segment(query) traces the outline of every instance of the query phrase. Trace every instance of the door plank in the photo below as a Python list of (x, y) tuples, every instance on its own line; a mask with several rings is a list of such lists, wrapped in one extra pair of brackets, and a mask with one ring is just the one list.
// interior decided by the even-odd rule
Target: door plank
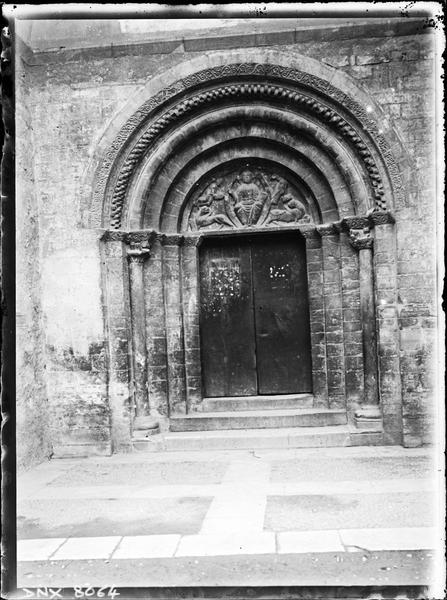
[(258, 388), (258, 394), (281, 394), (310, 392), (312, 388), (311, 379), (311, 358), (305, 248), (303, 240), (296, 236), (292, 238), (281, 236), (253, 240), (251, 248), (253, 280)]
[(205, 393), (207, 397), (226, 396), (242, 396), (257, 394), (253, 298), (249, 246), (241, 241), (220, 241), (216, 242), (208, 241), (202, 245), (200, 256), (200, 276), (201, 284), (200, 315), (202, 374)]

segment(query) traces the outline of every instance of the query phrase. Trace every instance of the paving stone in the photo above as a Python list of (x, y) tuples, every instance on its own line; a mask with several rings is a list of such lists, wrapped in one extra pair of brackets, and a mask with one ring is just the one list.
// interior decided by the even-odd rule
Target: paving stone
[(277, 534), (278, 542), (278, 553), (296, 553), (329, 552), (343, 552), (344, 549), (337, 531), (325, 530), (327, 531), (316, 531), (284, 532)]
[(251, 554), (263, 554), (275, 552), (275, 534), (268, 532), (264, 532), (256, 534), (251, 532), (236, 534), (234, 532), (226, 535), (222, 534), (183, 536), (181, 540), (175, 556), (211, 556), (228, 555)]
[(341, 530), (340, 535), (344, 545), (355, 547), (360, 550), (367, 550), (371, 551), (384, 550), (428, 550), (436, 548), (439, 544), (441, 536), (440, 530), (428, 527), (409, 527), (407, 528), (398, 528), (352, 529)]
[(59, 499), (21, 501), (18, 506), (17, 534), (19, 538), (26, 538), (76, 536), (92, 537), (98, 534), (107, 536), (165, 534), (177, 533), (192, 534), (198, 532), (211, 502), (210, 497), (179, 497), (177, 498), (134, 498), (112, 499), (108, 498), (92, 499)]
[(411, 460), (405, 456), (384, 456), (379, 454), (375, 457), (365, 456), (350, 457), (346, 452), (343, 460), (326, 456), (320, 460), (316, 456), (312, 463), (312, 469), (309, 471), (309, 465), (306, 459), (300, 460), (293, 460), (273, 461), (271, 475), (271, 482), (292, 481), (313, 481), (362, 480), (401, 478), (421, 478), (432, 477), (434, 473), (433, 460), (430, 456), (412, 456)]
[(111, 555), (117, 546), (121, 538), (120, 536), (112, 536), (108, 537), (91, 537), (75, 538), (69, 539), (56, 551), (52, 557), (53, 560), (74, 560), (81, 559), (85, 560), (92, 559), (109, 559)]
[(395, 527), (432, 526), (435, 518), (433, 500), (431, 492), (415, 492), (410, 494), (405, 492), (403, 493), (364, 494), (331, 494), (291, 496), (282, 497), (278, 496), (270, 496), (267, 501), (264, 529), (276, 531), (322, 529), (354, 528), (360, 527), (367, 523), (369, 527)]
[(97, 463), (81, 464), (56, 478), (50, 484), (54, 486), (79, 485), (124, 485), (130, 482), (137, 483), (141, 485), (174, 484), (180, 481), (185, 484), (216, 483), (220, 482), (228, 466), (227, 462), (213, 461), (185, 461), (181, 463), (168, 461), (154, 463), (136, 460), (132, 463), (117, 464)]
[(43, 560), (47, 559), (59, 548), (66, 538), (54, 538), (50, 539), (38, 539), (18, 540), (17, 545), (17, 562), (26, 561)]
[(113, 559), (151, 558), (160, 558), (173, 556), (180, 539), (180, 535), (153, 535), (151, 536), (127, 536), (123, 537), (118, 547), (113, 553)]

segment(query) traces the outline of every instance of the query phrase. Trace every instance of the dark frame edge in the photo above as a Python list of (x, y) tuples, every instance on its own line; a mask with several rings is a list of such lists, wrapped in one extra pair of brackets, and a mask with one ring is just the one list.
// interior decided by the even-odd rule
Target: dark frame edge
[(6, 16), (2, 16), (2, 26), (1, 39), (2, 43), (1, 62), (2, 88), (2, 117), (1, 122), (2, 138), (1, 185), (1, 255), (2, 259), (1, 270), (1, 455), (1, 488), (2, 500), (1, 504), (2, 532), (1, 541), (2, 553), (1, 596), (5, 598), (10, 597), (17, 587), (16, 501), (16, 453), (15, 374), (16, 370), (15, 347), (15, 318), (16, 314), (15, 299), (15, 107), (14, 84), (14, 19), (9, 9)]

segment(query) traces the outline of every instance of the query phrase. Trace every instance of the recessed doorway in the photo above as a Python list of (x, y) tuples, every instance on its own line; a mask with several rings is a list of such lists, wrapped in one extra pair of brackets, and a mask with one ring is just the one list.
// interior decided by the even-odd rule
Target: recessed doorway
[(200, 250), (200, 325), (202, 372), (205, 397), (303, 393), (312, 391), (311, 356), (305, 242), (298, 233), (288, 234), (277, 234), (205, 239)]

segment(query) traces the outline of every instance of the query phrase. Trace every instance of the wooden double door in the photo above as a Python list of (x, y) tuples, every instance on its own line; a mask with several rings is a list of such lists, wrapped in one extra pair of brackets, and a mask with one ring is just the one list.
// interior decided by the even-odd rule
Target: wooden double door
[(202, 372), (205, 396), (209, 397), (299, 393), (311, 392), (311, 359), (306, 261), (304, 240), (296, 234), (290, 235), (281, 233), (274, 235), (246, 236), (205, 240), (200, 249), (200, 319)]

